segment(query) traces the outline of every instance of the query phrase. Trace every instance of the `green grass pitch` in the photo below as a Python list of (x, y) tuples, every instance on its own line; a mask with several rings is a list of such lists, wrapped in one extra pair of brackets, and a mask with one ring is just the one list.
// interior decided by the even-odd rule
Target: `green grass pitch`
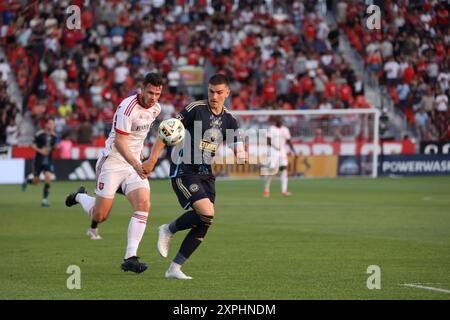
[[(173, 238), (168, 260), (160, 257), (156, 249), (157, 228), (160, 224), (170, 222), (182, 212), (168, 181), (152, 181), (152, 208), (146, 232), (139, 251), (142, 260), (149, 264), (149, 269), (141, 274), (124, 273), (120, 269), (126, 243), (128, 225), (132, 210), (126, 199), (118, 194), (108, 221), (100, 226), (103, 240), (91, 241), (84, 234), (90, 222), (80, 207), (66, 208), (64, 202), (66, 194), (79, 186), (81, 182), (56, 182), (52, 185), (50, 197), (51, 208), (40, 208), (42, 185), (29, 187), (24, 194), (17, 185), (0, 185), (0, 299), (296, 299), (450, 299), (450, 293), (401, 286), (410, 283), (450, 290), (450, 177), (420, 178), (289, 180), (293, 197), (285, 198), (279, 194), (279, 181), (273, 181), (271, 198), (262, 198), (262, 181), (217, 181), (216, 217), (205, 241), (186, 264), (183, 270), (195, 278), (191, 281), (180, 281), (164, 278), (164, 273), (186, 233), (182, 231)], [(81, 290), (69, 290), (66, 286), (68, 265), (78, 265), (81, 270)], [(367, 269), (369, 265), (378, 265), (381, 270), (381, 289), (369, 290), (366, 285), (368, 276)], [(87, 182), (88, 191), (92, 192), (95, 184)]]

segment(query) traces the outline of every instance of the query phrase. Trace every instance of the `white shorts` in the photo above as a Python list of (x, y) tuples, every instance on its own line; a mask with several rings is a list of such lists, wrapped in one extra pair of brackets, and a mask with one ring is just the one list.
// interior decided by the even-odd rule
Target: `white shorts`
[(131, 165), (125, 164), (122, 161), (105, 156), (98, 159), (96, 166), (96, 173), (97, 177), (96, 186), (96, 194), (105, 198), (113, 199), (118, 188), (121, 187), (125, 195), (137, 189), (141, 188), (150, 189), (149, 183), (148, 179), (141, 179)]
[(288, 166), (288, 157), (286, 153), (274, 152), (273, 150), (269, 158), (269, 162), (268, 164), (271, 169), (278, 169), (279, 167)]

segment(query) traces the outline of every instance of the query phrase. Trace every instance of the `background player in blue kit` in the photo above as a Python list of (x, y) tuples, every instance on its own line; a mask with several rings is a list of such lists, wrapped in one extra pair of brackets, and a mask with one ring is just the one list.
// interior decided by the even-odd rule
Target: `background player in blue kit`
[(51, 185), (51, 182), (54, 170), (53, 165), (53, 151), (57, 142), (57, 137), (54, 130), (55, 126), (54, 118), (47, 118), (45, 125), (43, 130), (39, 130), (35, 135), (32, 146), (32, 148), (36, 153), (33, 163), (33, 179), (27, 179), (26, 177), (21, 189), (26, 192), (27, 185), (30, 183), (34, 185), (38, 184), (40, 179), (39, 177), (42, 171), (44, 174), (44, 179), (43, 198), (41, 202), (41, 206), (48, 207), (49, 205), (48, 197)]

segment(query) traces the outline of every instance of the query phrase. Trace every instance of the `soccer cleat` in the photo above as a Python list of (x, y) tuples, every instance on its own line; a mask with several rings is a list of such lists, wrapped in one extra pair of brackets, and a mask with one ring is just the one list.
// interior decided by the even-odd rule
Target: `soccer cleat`
[(164, 224), (159, 227), (159, 234), (157, 243), (157, 247), (159, 252), (161, 256), (165, 258), (168, 256), (169, 246), (171, 239), (173, 235), (169, 230), (168, 228), (168, 224)]
[(124, 259), (124, 261), (121, 265), (121, 269), (126, 272), (131, 271), (137, 273), (141, 273), (145, 271), (148, 267), (146, 263), (142, 263), (138, 261), (139, 257), (135, 256), (133, 256), (126, 259)]
[(44, 198), (43, 200), (42, 198), (41, 205), (43, 207), (48, 207), (50, 206), (48, 200), (49, 199)]
[(270, 192), (264, 191), (263, 196), (263, 197), (268, 198), (270, 196)]
[(290, 192), (282, 192), (282, 194), (281, 192), (282, 196), (286, 196), (287, 197), (292, 196), (292, 193)]
[(86, 190), (84, 186), (81, 186), (77, 191), (69, 194), (66, 198), (65, 203), (67, 207), (70, 207), (78, 203), (76, 200), (76, 195), (79, 193), (86, 193)]
[(103, 238), (99, 235), (98, 231), (98, 228), (92, 229), (94, 228), (89, 228), (86, 233), (89, 238), (89, 239), (94, 240), (100, 240)]
[(173, 278), (183, 280), (189, 280), (193, 279), (192, 277), (188, 276), (181, 271), (181, 269), (172, 269), (170, 268), (166, 271), (165, 276), (167, 278)]

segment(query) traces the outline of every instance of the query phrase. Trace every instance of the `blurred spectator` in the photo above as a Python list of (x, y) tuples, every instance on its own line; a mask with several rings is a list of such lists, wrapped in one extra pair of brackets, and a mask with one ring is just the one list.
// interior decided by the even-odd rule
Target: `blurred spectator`
[(429, 132), (430, 128), (429, 117), (424, 108), (421, 108), (415, 115), (415, 121), (417, 130), (421, 139), (424, 140), (429, 140)]
[(18, 141), (18, 127), (16, 123), (15, 122), (14, 118), (11, 118), (10, 117), (8, 126), (6, 128), (6, 144), (12, 146), (17, 145)]
[(0, 80), (5, 81), (5, 83), (8, 79), (9, 75), (11, 71), (11, 70), (8, 63), (2, 58), (0, 58)]
[(59, 144), (60, 154), (60, 158), (63, 159), (70, 159), (72, 158), (71, 154), (71, 150), (73, 145), (73, 143), (70, 138), (70, 132), (69, 134), (68, 132), (63, 135), (61, 140)]
[(91, 123), (87, 121), (84, 121), (79, 125), (78, 130), (78, 143), (85, 143), (85, 144), (93, 142), (92, 141), (92, 127)]

